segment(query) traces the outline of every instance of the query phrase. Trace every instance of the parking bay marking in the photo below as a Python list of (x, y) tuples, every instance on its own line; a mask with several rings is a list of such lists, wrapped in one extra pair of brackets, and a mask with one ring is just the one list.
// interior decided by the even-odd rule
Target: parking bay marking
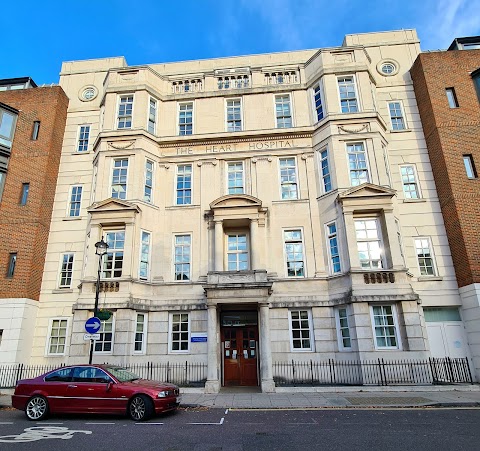
[(223, 425), (224, 421), (224, 417), (222, 417), (220, 421), (221, 422), (215, 423), (200, 423), (196, 422), (192, 423), (187, 423), (185, 424), (194, 425)]

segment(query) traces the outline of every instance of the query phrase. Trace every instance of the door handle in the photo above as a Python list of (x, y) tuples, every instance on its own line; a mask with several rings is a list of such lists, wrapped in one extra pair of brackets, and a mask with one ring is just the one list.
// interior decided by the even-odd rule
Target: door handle
[(68, 388), (77, 388), (77, 385), (68, 385)]

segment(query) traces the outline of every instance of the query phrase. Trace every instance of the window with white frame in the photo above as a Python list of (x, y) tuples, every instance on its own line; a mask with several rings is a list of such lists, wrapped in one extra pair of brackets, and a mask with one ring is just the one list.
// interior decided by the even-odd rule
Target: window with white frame
[(339, 250), (338, 238), (337, 231), (337, 227), (335, 222), (326, 225), (327, 233), (327, 237), (330, 261), (331, 270), (333, 274), (339, 273), (341, 270), (341, 266)]
[(455, 90), (452, 86), (451, 88), (446, 88), (446, 94), (448, 103), (450, 108), (458, 108), (459, 106)]
[(348, 313), (347, 308), (339, 308), (337, 311), (337, 329), (338, 333), (339, 345), (340, 349), (346, 349), (351, 348), (351, 339), (348, 318)]
[(477, 173), (474, 162), (473, 157), (473, 155), (469, 154), (467, 155), (463, 155), (463, 161), (467, 176), (469, 179), (473, 179), (477, 178)]
[(320, 153), (321, 163), (322, 179), (323, 185), (323, 189), (324, 193), (326, 193), (332, 190), (331, 178), (329, 166), (328, 151), (329, 150), (325, 149)]
[(62, 255), (59, 288), (69, 288), (71, 287), (73, 271), (74, 253), (67, 253)]
[(148, 132), (155, 134), (156, 130), (157, 105), (157, 101), (155, 99), (150, 97), (149, 103), (148, 118)]
[(396, 313), (393, 305), (377, 305), (371, 306), (371, 310), (373, 321), (373, 325), (375, 340), (375, 344), (376, 348), (391, 349), (395, 349), (399, 348), (397, 327), (396, 320)]
[(90, 125), (81, 125), (79, 128), (79, 133), (78, 137), (77, 150), (79, 152), (84, 152), (88, 151), (89, 138), (90, 134)]
[(355, 230), (360, 263), (360, 266), (365, 269), (380, 269), (383, 267), (382, 258), (382, 243), (378, 220), (374, 218), (368, 219), (355, 220)]
[(133, 95), (120, 96), (118, 109), (117, 128), (120, 129), (128, 129), (132, 128), (133, 101), (134, 98)]
[(128, 158), (122, 158), (113, 160), (112, 180), (111, 189), (111, 198), (126, 199), (127, 195), (127, 187), (128, 165), (129, 161)]
[(338, 77), (338, 86), (340, 99), (341, 109), (341, 113), (350, 113), (358, 111), (358, 106), (357, 97), (354, 78), (353, 76), (345, 76), (341, 77)]
[(8, 111), (0, 107), (0, 145), (10, 148), (12, 144), (17, 118), (17, 114), (13, 112)]
[(238, 99), (228, 99), (226, 102), (226, 119), (227, 131), (231, 132), (238, 131), (242, 131), (242, 104), (241, 99), (237, 98)]
[(176, 184), (176, 205), (190, 205), (192, 202), (192, 164), (187, 164), (185, 165), (177, 165)]
[(324, 118), (324, 114), (323, 99), (321, 82), (319, 82), (313, 87), (314, 93), (314, 99), (317, 122), (323, 119)]
[(302, 234), (302, 229), (295, 229), (293, 230), (284, 230), (284, 244), (287, 273), (287, 277), (304, 277), (305, 275), (304, 250)]
[(174, 235), (174, 279), (177, 281), (189, 281), (191, 278), (191, 235)]
[(114, 330), (114, 315), (111, 315), (109, 319), (105, 320), (101, 320), (101, 326), (98, 332), (100, 335), (100, 339), (95, 341), (94, 349), (95, 353), (112, 353), (113, 348)]
[(290, 321), (291, 347), (292, 351), (313, 351), (313, 331), (311, 314), (311, 310), (289, 310)]
[(281, 198), (286, 200), (291, 199), (298, 199), (298, 188), (297, 177), (296, 160), (293, 156), (289, 158), (283, 158), (279, 159), (280, 169)]
[(291, 100), (289, 94), (285, 94), (281, 95), (275, 95), (275, 110), (276, 128), (289, 128), (293, 126), (292, 123)]
[(359, 142), (355, 143), (346, 143), (348, 158), (349, 165), (350, 181), (352, 186), (356, 186), (370, 181), (369, 177), (367, 157), (365, 149), (365, 146), (363, 142)]
[(82, 191), (82, 186), (72, 186), (71, 189), (70, 194), (70, 198), (68, 214), (71, 217), (76, 217), (80, 216), (81, 205)]
[(417, 258), (418, 263), (421, 276), (436, 276), (436, 271), (432, 249), (431, 243), (428, 237), (415, 238), (415, 246)]
[(170, 320), (169, 347), (169, 351), (173, 353), (181, 352), (185, 353), (189, 352), (190, 330), (190, 321), (188, 313), (170, 313)]
[(152, 199), (153, 194), (153, 183), (154, 165), (153, 161), (147, 159), (145, 163), (145, 173), (144, 196), (144, 201), (152, 204), (153, 198)]
[(139, 278), (146, 281), (149, 277), (150, 269), (150, 263), (151, 241), (151, 232), (142, 231), (141, 234), (140, 262), (139, 269)]
[(146, 352), (146, 347), (147, 325), (147, 315), (143, 313), (137, 313), (136, 318), (135, 340), (134, 343), (134, 352), (137, 353), (142, 353), (142, 354)]
[(228, 194), (242, 194), (245, 192), (244, 187), (244, 166), (243, 162), (229, 162), (227, 166), (227, 174)]
[(401, 102), (395, 101), (397, 102), (390, 102), (388, 103), (390, 118), (391, 120), (392, 130), (405, 130), (406, 128)]
[(247, 238), (247, 234), (227, 234), (227, 257), (228, 271), (234, 271), (249, 270), (249, 259)]
[(178, 122), (179, 134), (180, 136), (189, 135), (193, 135), (193, 103), (191, 102), (189, 103), (183, 103), (178, 105)]
[(122, 277), (125, 239), (125, 230), (120, 231), (110, 231), (106, 232), (105, 236), (108, 247), (107, 252), (103, 259), (103, 268), (102, 277), (109, 279)]
[(418, 199), (421, 197), (416, 175), (415, 167), (412, 165), (405, 165), (400, 167), (403, 191), (405, 199)]
[(68, 320), (64, 318), (52, 318), (50, 324), (50, 331), (48, 337), (47, 354), (52, 355), (58, 354), (59, 355), (64, 355), (66, 348), (66, 340), (67, 334)]

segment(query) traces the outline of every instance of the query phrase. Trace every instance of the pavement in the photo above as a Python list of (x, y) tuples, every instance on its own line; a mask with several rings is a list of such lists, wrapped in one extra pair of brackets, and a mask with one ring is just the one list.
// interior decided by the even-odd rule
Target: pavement
[[(198, 389), (182, 389), (181, 407), (190, 408), (208, 407), (212, 408), (251, 409), (278, 409), (282, 408), (293, 409), (326, 408), (368, 408), (401, 407), (405, 408), (418, 407), (480, 407), (480, 384), (473, 385), (394, 387), (325, 387), (277, 388), (276, 393), (262, 393), (253, 387), (224, 388), (217, 394), (204, 394)], [(1, 389), (0, 394), (0, 409), (11, 407), (11, 395), (14, 389)]]

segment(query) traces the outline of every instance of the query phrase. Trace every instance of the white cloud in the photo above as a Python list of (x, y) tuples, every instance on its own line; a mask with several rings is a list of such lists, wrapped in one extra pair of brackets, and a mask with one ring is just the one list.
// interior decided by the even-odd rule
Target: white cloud
[(446, 48), (452, 42), (454, 38), (480, 34), (480, 0), (432, 0), (431, 5), (430, 14), (426, 15), (426, 19), (423, 23), (417, 25), (422, 42), (422, 49), (437, 49)]

